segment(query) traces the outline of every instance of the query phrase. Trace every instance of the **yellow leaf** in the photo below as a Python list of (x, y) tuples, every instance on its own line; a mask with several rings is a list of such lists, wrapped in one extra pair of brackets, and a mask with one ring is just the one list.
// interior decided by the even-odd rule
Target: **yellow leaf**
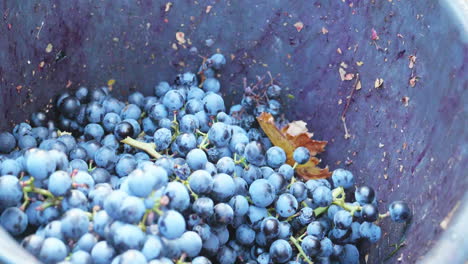
[(114, 85), (116, 81), (114, 79), (110, 79), (109, 81), (108, 79), (107, 85), (109, 86), (113, 86)]

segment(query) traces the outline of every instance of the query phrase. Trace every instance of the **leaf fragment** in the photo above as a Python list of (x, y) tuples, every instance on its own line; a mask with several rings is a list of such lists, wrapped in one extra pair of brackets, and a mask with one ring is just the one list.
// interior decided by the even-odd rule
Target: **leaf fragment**
[(296, 22), (294, 25), (294, 26), (299, 33), (303, 28), (304, 26), (303, 22), (299, 21), (300, 22)]
[(306, 147), (311, 152), (311, 158), (307, 163), (296, 167), (296, 172), (302, 179), (317, 179), (330, 177), (331, 173), (329, 171), (328, 167), (324, 169), (315, 166), (321, 161), (314, 156), (324, 151), (327, 143), (326, 141), (318, 141), (311, 139), (312, 134), (308, 130), (304, 121), (296, 121), (289, 124), (282, 128), (281, 130), (277, 128), (272, 114), (263, 112), (257, 119), (262, 129), (274, 145), (282, 148), (285, 152), (287, 156), (287, 164), (294, 165), (293, 153), (296, 148), (300, 146)]
[(383, 88), (383, 86), (384, 80), (382, 78), (378, 78), (375, 80), (374, 87), (377, 88)]

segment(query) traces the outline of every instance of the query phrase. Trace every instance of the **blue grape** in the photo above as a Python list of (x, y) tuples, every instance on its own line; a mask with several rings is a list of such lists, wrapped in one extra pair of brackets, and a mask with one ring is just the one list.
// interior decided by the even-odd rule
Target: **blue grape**
[(25, 157), (26, 167), (27, 172), (32, 176), (39, 180), (45, 179), (47, 177), (56, 169), (56, 165), (54, 161), (49, 156), (48, 152), (39, 149), (35, 149), (27, 154)]
[(80, 250), (83, 251), (90, 253), (92, 249), (98, 241), (98, 239), (91, 233), (85, 233), (84, 235), (80, 237), (80, 238), (77, 242), (75, 248), (74, 246), (74, 251)]
[(135, 159), (132, 155), (128, 154), (123, 154), (118, 160), (116, 164), (115, 169), (117, 173), (118, 176), (122, 177), (126, 176), (135, 169), (137, 164)]
[(219, 203), (214, 206), (213, 222), (214, 220), (216, 224), (227, 225), (231, 223), (234, 217), (234, 212), (232, 208), (227, 204), (223, 203)]
[(111, 217), (115, 219), (120, 219), (121, 215), (120, 214), (120, 209), (123, 203), (123, 202), (128, 195), (127, 193), (121, 190), (114, 190), (104, 201), (104, 210), (106, 210)]
[(1, 132), (0, 135), (0, 153), (8, 153), (12, 151), (16, 146), (16, 140), (14, 136), (11, 133), (7, 132)]
[(159, 218), (158, 223), (159, 229), (161, 233), (161, 235), (169, 239), (174, 239), (178, 238), (185, 232), (186, 228), (186, 223), (182, 215), (178, 212), (174, 210), (168, 210)]
[(9, 208), (8, 208), (4, 211), (3, 212), (0, 217), (0, 223), (3, 228), (7, 231), (13, 235), (19, 235), (23, 233), (26, 229), (28, 224), (28, 218), (26, 214), (18, 208), (16, 207), (11, 207)]
[(274, 172), (267, 177), (267, 179), (273, 186), (278, 194), (283, 192), (283, 190), (286, 186), (287, 183), (281, 174)]
[(214, 201), (207, 197), (202, 197), (194, 201), (192, 207), (193, 211), (203, 218), (207, 218), (214, 214)]
[(170, 90), (162, 97), (162, 102), (166, 108), (170, 111), (177, 111), (181, 109), (184, 104), (184, 97), (179, 90)]
[(90, 102), (85, 109), (85, 115), (87, 120), (92, 123), (99, 123), (103, 120), (105, 113), (105, 109), (99, 103), (95, 102)]
[(190, 187), (195, 193), (200, 194), (206, 194), (210, 193), (213, 188), (214, 181), (210, 174), (207, 171), (203, 170), (197, 170), (192, 173), (189, 178), (189, 183)]
[(350, 171), (342, 169), (337, 169), (333, 171), (332, 176), (333, 184), (335, 187), (339, 187), (340, 186), (344, 188), (345, 189), (351, 188), (354, 184), (354, 177), (352, 173)]
[(292, 227), (288, 222), (284, 221), (281, 221), (279, 225), (279, 233), (278, 238), (283, 239), (289, 239), (289, 238), (292, 234)]
[(92, 263), (92, 258), (89, 252), (83, 251), (84, 250), (79, 250), (72, 253), (71, 256), (70, 260), (72, 264), (87, 264)]
[(107, 264), (111, 262), (116, 253), (114, 248), (106, 241), (99, 241), (93, 248), (91, 252), (92, 259), (95, 264)]
[(12, 175), (6, 175), (0, 177), (0, 209), (6, 208), (17, 205), (21, 200), (23, 194), (18, 178)]
[(42, 247), (43, 243), (45, 239), (44, 237), (34, 234), (33, 234), (24, 238), (21, 243), (21, 246), (34, 256), (38, 256)]
[(324, 235), (325, 237), (325, 232), (326, 230), (322, 224), (318, 221), (314, 221), (307, 225), (307, 234), (315, 237), (319, 239), (323, 239)]
[(156, 150), (159, 151), (160, 151), (164, 150), (168, 148), (172, 141), (172, 134), (170, 130), (166, 128), (161, 128), (155, 131), (153, 138), (154, 138), (154, 142), (156, 146)]
[(276, 85), (272, 85), (267, 88), (267, 96), (270, 98), (278, 98), (281, 94), (281, 90), (282, 90), (280, 86)]
[(203, 256), (199, 256), (193, 259), (192, 260), (191, 264), (212, 264), (212, 262), (207, 258)]
[(305, 253), (309, 256), (315, 256), (319, 254), (321, 246), (320, 241), (319, 239), (313, 236), (309, 235), (308, 235), (304, 237), (301, 243), (301, 246)]
[(93, 123), (89, 123), (84, 129), (84, 135), (86, 140), (89, 140), (94, 139), (100, 141), (104, 135), (104, 130), (101, 125)]
[(33, 148), (37, 147), (37, 142), (36, 138), (35, 138), (31, 135), (23, 135), (25, 136), (21, 136), (18, 140), (18, 147), (23, 150), (26, 149)]
[(296, 198), (297, 202), (301, 202), (307, 199), (307, 190), (306, 185), (302, 182), (294, 182), (290, 187), (289, 192)]
[(399, 223), (405, 222), (409, 220), (411, 217), (411, 212), (408, 205), (405, 202), (401, 201), (396, 201), (391, 204), (390, 203), (389, 210), (392, 221)]
[(219, 112), (223, 112), (225, 111), (225, 107), (223, 98), (219, 95), (215, 93), (209, 92), (208, 91), (203, 99), (204, 109), (206, 113), (210, 116), (216, 116)]
[(339, 257), (340, 262), (344, 263), (355, 264), (359, 264), (359, 252), (355, 245), (350, 244), (346, 244), (343, 248), (343, 252)]
[(208, 138), (210, 141), (210, 143), (212, 143), (217, 147), (222, 147), (227, 146), (232, 135), (232, 132), (228, 125), (227, 125), (223, 123), (220, 122), (213, 124), (209, 131), (208, 132)]
[(204, 169), (206, 164), (208, 161), (207, 157), (204, 151), (200, 149), (196, 148), (189, 151), (186, 157), (187, 164), (189, 165), (190, 169), (195, 170), (197, 170)]
[(49, 237), (44, 240), (43, 244), (39, 253), (39, 258), (42, 262), (47, 263), (56, 263), (65, 259), (65, 258), (68, 254), (68, 250), (66, 246), (62, 241), (58, 239), (53, 237)]
[(248, 162), (257, 166), (261, 166), (264, 162), (265, 158), (263, 152), (263, 147), (259, 143), (255, 141), (251, 141), (251, 142), (247, 144), (245, 148), (244, 155), (246, 159)]
[(226, 64), (226, 60), (223, 54), (217, 53), (215, 54), (213, 54), (207, 61), (210, 66), (217, 70), (219, 70)]
[(197, 257), (200, 252), (202, 248), (202, 240), (199, 235), (195, 232), (191, 231), (187, 231), (179, 238), (180, 248), (181, 246), (181, 251), (185, 253), (190, 257)]
[(318, 186), (313, 192), (313, 197), (314, 203), (321, 207), (325, 207), (330, 205), (331, 204), (333, 199), (331, 190), (328, 188), (324, 186)]
[(278, 219), (274, 217), (267, 217), (262, 220), (260, 227), (260, 231), (265, 235), (266, 239), (271, 239), (275, 238), (279, 235), (280, 231), (280, 223)]
[(76, 146), (75, 148), (70, 151), (69, 156), (70, 160), (73, 160), (78, 159), (82, 160), (86, 159), (87, 155), (86, 151), (83, 147), (79, 146)]
[(265, 218), (268, 217), (268, 212), (266, 208), (264, 207), (259, 207), (252, 205), (249, 208), (248, 215), (247, 215), (252, 227), (255, 228), (259, 228), (260, 226), (261, 221)]
[(271, 244), (269, 252), (270, 256), (270, 257), (274, 262), (279, 263), (285, 263), (291, 259), (292, 257), (292, 250), (291, 246), (287, 241), (282, 239), (277, 240)]
[(234, 160), (230, 157), (223, 157), (219, 159), (216, 165), (216, 166), (218, 173), (223, 173), (231, 175), (234, 173), (235, 165), (235, 164)]
[(236, 252), (229, 247), (227, 246), (222, 246), (217, 255), (217, 259), (219, 264), (230, 264), (234, 263), (237, 257), (237, 256)]
[(123, 108), (120, 113), (120, 116), (122, 120), (128, 119), (132, 119), (137, 120), (140, 118), (141, 114), (141, 110), (137, 105), (133, 104), (129, 104)]
[(88, 231), (89, 221), (88, 215), (82, 210), (77, 208), (72, 209), (67, 211), (64, 215), (61, 221), (61, 229), (63, 234), (68, 238), (75, 239), (75, 240), (79, 238)]
[(9, 175), (18, 176), (22, 169), (20, 165), (16, 160), (12, 159), (6, 159), (1, 163), (0, 168), (0, 175)]
[(84, 160), (80, 159), (73, 159), (69, 164), (71, 170), (75, 170), (75, 169), (80, 171), (84, 171), (88, 170), (88, 165)]
[(116, 249), (123, 251), (131, 249), (141, 249), (144, 243), (145, 235), (140, 228), (134, 225), (128, 224), (123, 224), (115, 229), (113, 236), (114, 246), (115, 244)]
[(254, 204), (261, 207), (266, 207), (268, 206), (275, 200), (276, 196), (276, 191), (274, 186), (268, 181), (264, 179), (260, 179), (253, 181), (249, 188), (249, 193)]
[(287, 217), (291, 216), (295, 214), (298, 208), (298, 202), (294, 196), (288, 193), (282, 193), (278, 198), (275, 205), (275, 209), (278, 214), (282, 217)]
[(350, 213), (348, 211), (344, 210), (339, 210), (341, 211), (336, 212), (333, 219), (335, 227), (339, 229), (347, 230), (351, 225), (352, 223), (352, 217)]
[(163, 81), (157, 84), (154, 89), (154, 92), (156, 96), (161, 97), (168, 92), (171, 88), (169, 84), (169, 83)]
[(120, 216), (122, 220), (123, 221), (129, 223), (138, 223), (142, 218), (144, 214), (146, 209), (143, 200), (133, 196), (127, 196), (123, 201), (120, 210)]
[(98, 212), (93, 216), (93, 228), (96, 233), (100, 236), (104, 236), (107, 228), (109, 228), (113, 220), (108, 214), (107, 211), (103, 210), (102, 210)]
[(279, 167), (278, 172), (279, 174), (283, 175), (283, 176), (286, 181), (290, 181), (294, 175), (294, 169), (288, 164), (284, 164)]
[(249, 205), (247, 200), (244, 196), (240, 195), (236, 195), (230, 199), (229, 204), (232, 208), (236, 216), (243, 216), (247, 214), (248, 212)]
[(299, 164), (304, 164), (308, 162), (310, 158), (310, 153), (308, 149), (304, 147), (299, 147), (294, 150), (293, 155), (294, 160)]
[(51, 193), (56, 196), (64, 196), (70, 189), (72, 185), (72, 180), (68, 173), (64, 171), (57, 171), (53, 173), (50, 175), (48, 183), (48, 188)]
[(154, 259), (159, 257), (163, 250), (163, 246), (159, 237), (154, 235), (148, 235), (141, 251), (145, 257), (149, 260)]
[(375, 192), (371, 187), (367, 186), (361, 186), (355, 189), (355, 198), (358, 203), (362, 205), (371, 203), (374, 201), (375, 197)]
[[(194, 115), (199, 112), (204, 110), (204, 105), (201, 99), (203, 99), (201, 98), (199, 99), (192, 99), (188, 100), (185, 107), (186, 111), (187, 114), (191, 114)], [(193, 117), (197, 118), (198, 124), (200, 127), (200, 121), (198, 117), (196, 116)]]
[(268, 165), (269, 166), (273, 168), (278, 168), (286, 162), (286, 154), (282, 148), (275, 146), (270, 148), (269, 148), (266, 153), (266, 161)]
[[(58, 218), (60, 214), (58, 209), (54, 207), (47, 207), (46, 209), (37, 211), (37, 220), (39, 223), (40, 224), (46, 224)], [(36, 207), (33, 209), (35, 210), (38, 208)], [(29, 218), (28, 216), (28, 220), (29, 222)], [(32, 205), (33, 204), (29, 205), (32, 206)]]
[(249, 184), (258, 179), (261, 178), (262, 174), (261, 169), (254, 165), (249, 165), (248, 168), (245, 168), (243, 174), (242, 173), (242, 178)]
[(203, 83), (203, 89), (207, 92), (215, 92), (215, 93), (219, 92), (220, 88), (220, 82), (215, 78), (207, 78)]
[(255, 231), (249, 226), (245, 224), (243, 224), (236, 229), (236, 241), (245, 246), (247, 246), (252, 245), (255, 240)]
[(220, 246), (219, 240), (217, 236), (213, 233), (211, 233), (210, 237), (206, 240), (204, 242), (202, 246), (202, 247), (204, 251), (207, 255), (212, 256), (216, 255)]
[(315, 218), (314, 212), (312, 208), (308, 207), (305, 207), (300, 210), (300, 214), (297, 219), (298, 219), (302, 226), (303, 224), (303, 226), (307, 225), (312, 222)]
[(169, 196), (170, 201), (168, 206), (172, 209), (183, 211), (189, 207), (190, 203), (190, 197), (186, 187), (181, 183), (179, 182), (174, 181), (169, 183), (168, 183), (164, 191), (164, 196), (165, 194), (168, 198)]
[(113, 132), (116, 126), (122, 121), (121, 117), (117, 114), (113, 112), (110, 112), (106, 114), (103, 119), (103, 124), (104, 130), (108, 133)]
[(228, 175), (223, 173), (219, 173), (214, 176), (213, 181), (213, 188), (211, 194), (212, 198), (216, 201), (226, 201), (232, 197), (235, 193), (235, 185), (234, 181), (232, 177)]

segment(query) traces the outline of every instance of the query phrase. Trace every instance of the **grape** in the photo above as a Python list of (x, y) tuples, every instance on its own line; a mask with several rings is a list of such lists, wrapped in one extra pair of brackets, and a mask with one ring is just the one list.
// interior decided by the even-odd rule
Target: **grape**
[(215, 78), (207, 78), (203, 83), (203, 89), (207, 92), (215, 92), (215, 93), (219, 92), (220, 88), (220, 82)]
[(173, 239), (178, 238), (185, 232), (186, 225), (185, 221), (183, 217), (179, 212), (172, 210), (168, 210), (159, 218), (158, 223), (159, 229), (162, 235), (167, 238), (169, 239)]
[(72, 253), (71, 258), (70, 260), (72, 264), (87, 264), (92, 263), (92, 258), (89, 252), (79, 250)]
[(294, 160), (299, 164), (304, 164), (308, 162), (310, 158), (310, 153), (308, 149), (304, 147), (299, 147), (294, 150), (293, 155)]
[(90, 102), (85, 109), (85, 113), (86, 117), (87, 120), (92, 123), (99, 123), (103, 120), (105, 113), (105, 109), (97, 102)]
[(133, 104), (129, 104), (123, 108), (120, 113), (120, 116), (122, 120), (131, 119), (137, 120), (140, 118), (141, 114), (141, 110), (137, 105)]
[(207, 157), (204, 151), (200, 149), (195, 148), (188, 152), (186, 159), (187, 163), (192, 170), (199, 170), (204, 169), (206, 164), (208, 161)]
[(56, 165), (45, 150), (36, 149), (28, 153), (25, 158), (27, 172), (32, 176), (40, 180), (47, 177), (56, 169)]
[(173, 181), (173, 182), (168, 183), (164, 191), (164, 195), (166, 195), (170, 200), (169, 207), (173, 209), (176, 209), (182, 211), (189, 207), (190, 203), (190, 197), (186, 187), (182, 184), (183, 183)]
[(101, 125), (93, 123), (89, 123), (84, 129), (84, 135), (86, 140), (89, 140), (94, 139), (100, 141), (104, 135), (104, 130)]
[(339, 229), (343, 229), (343, 230), (347, 229), (351, 226), (352, 222), (352, 217), (350, 213), (348, 211), (344, 210), (339, 210), (341, 211), (336, 212), (333, 219), (335, 227)]
[(217, 253), (220, 246), (219, 240), (217, 236), (215, 234), (211, 233), (209, 238), (206, 240), (204, 242), (202, 246), (204, 253), (210, 256), (214, 256)]
[(217, 53), (213, 55), (208, 59), (208, 61), (209, 65), (214, 68), (214, 69), (219, 70), (226, 64), (226, 60), (223, 54)]
[(371, 204), (366, 204), (362, 206), (361, 211), (361, 216), (363, 220), (369, 222), (373, 222), (377, 220), (379, 216), (378, 209), (375, 205)]
[(3, 212), (0, 217), (0, 223), (2, 227), (13, 235), (18, 235), (22, 233), (26, 230), (28, 223), (28, 218), (26, 214), (22, 211), (15, 207), (10, 207), (4, 211)]
[(227, 204), (223, 203), (219, 203), (214, 206), (214, 210), (213, 219), (217, 224), (226, 225), (231, 223), (234, 217), (234, 213), (232, 208)]
[(295, 214), (298, 208), (298, 202), (294, 196), (288, 193), (284, 193), (279, 196), (276, 202), (275, 207), (277, 213), (282, 217), (287, 217), (291, 216)]
[(314, 211), (309, 207), (305, 207), (300, 210), (300, 214), (298, 217), (299, 222), (304, 226), (307, 225), (312, 222), (315, 218)]
[(166, 108), (170, 111), (176, 111), (181, 109), (184, 104), (184, 98), (180, 91), (176, 90), (170, 90), (162, 97), (162, 102)]
[(23, 135), (25, 136), (21, 136), (18, 140), (18, 147), (23, 150), (37, 147), (37, 142), (35, 138), (31, 135)]
[(123, 201), (120, 210), (120, 214), (122, 221), (129, 223), (137, 223), (140, 221), (144, 214), (146, 209), (144, 204), (142, 200), (136, 197), (132, 196), (127, 196)]
[(88, 216), (82, 209), (74, 208), (67, 211), (63, 217), (61, 221), (61, 230), (64, 235), (68, 238), (75, 239), (75, 240), (79, 238), (88, 231), (89, 221)]
[(127, 121), (122, 121), (115, 126), (114, 131), (114, 136), (120, 141), (126, 138), (127, 137), (133, 137), (135, 134), (134, 127)]
[(172, 134), (170, 130), (166, 128), (161, 128), (155, 131), (153, 138), (154, 138), (154, 142), (156, 146), (156, 150), (159, 151), (166, 149), (167, 149), (172, 141)]
[(137, 164), (135, 158), (131, 155), (127, 154), (123, 154), (118, 160), (115, 167), (115, 171), (116, 171), (118, 176), (123, 177), (128, 175), (135, 169)]
[(68, 254), (68, 250), (66, 246), (62, 241), (58, 239), (53, 237), (50, 237), (45, 239), (42, 246), (38, 256), (41, 261), (45, 263), (55, 263), (65, 259), (65, 258)]
[(21, 167), (16, 160), (10, 159), (6, 159), (1, 163), (0, 168), (0, 175), (9, 175), (18, 176), (22, 168)]
[(305, 253), (309, 256), (316, 256), (320, 252), (321, 246), (320, 240), (313, 236), (309, 235), (308, 235), (304, 237), (301, 243), (301, 246)]
[(324, 186), (318, 186), (313, 192), (313, 196), (314, 204), (315, 202), (318, 206), (323, 207), (329, 206), (332, 202), (333, 196), (332, 198), (332, 193), (330, 189)]
[(340, 186), (346, 189), (351, 188), (354, 184), (354, 177), (352, 173), (350, 171), (342, 169), (336, 169), (332, 174), (333, 185), (336, 187), (338, 187)]
[(116, 219), (120, 219), (120, 209), (123, 203), (123, 202), (128, 195), (127, 193), (121, 190), (114, 190), (104, 201), (104, 209), (112, 218)]
[(291, 225), (287, 222), (285, 221), (281, 221), (279, 227), (280, 232), (279, 233), (278, 238), (283, 239), (289, 239), (289, 238), (292, 234), (292, 229)]
[(208, 138), (212, 144), (213, 143), (216, 147), (222, 147), (227, 146), (232, 135), (232, 132), (228, 125), (227, 125), (223, 123), (219, 122), (214, 124), (213, 124), (209, 131), (208, 132)]
[(152, 105), (151, 105), (148, 112), (148, 116), (152, 119), (156, 121), (159, 121), (164, 119), (168, 117), (168, 112), (166, 106), (160, 103), (156, 103)]
[(109, 264), (115, 255), (115, 250), (111, 245), (106, 242), (108, 241), (99, 241), (93, 248), (91, 252), (92, 259), (95, 264)]
[(223, 98), (219, 95), (215, 93), (209, 92), (208, 91), (203, 99), (204, 109), (207, 114), (211, 116), (215, 116), (216, 115), (220, 112), (224, 112), (225, 111), (225, 107)]
[(260, 226), (260, 229), (263, 233), (267, 239), (271, 239), (275, 238), (279, 235), (280, 231), (279, 226), (280, 225), (279, 220), (273, 217), (268, 217), (264, 219), (263, 219)]
[(202, 248), (202, 240), (199, 235), (195, 232), (191, 231), (187, 231), (179, 238), (179, 242), (181, 247), (181, 251), (185, 253), (190, 257), (197, 257), (200, 252)]
[(263, 219), (267, 217), (268, 217), (268, 213), (267, 209), (263, 207), (259, 207), (252, 205), (249, 207), (248, 216), (249, 220), (251, 224), (255, 229), (260, 227), (260, 224)]
[(249, 188), (249, 193), (254, 204), (261, 207), (266, 207), (272, 203), (276, 197), (275, 191), (276, 193), (276, 191), (273, 185), (268, 181), (264, 179), (259, 179), (257, 180), (253, 181)]
[(270, 256), (270, 257), (274, 262), (279, 263), (284, 263), (288, 261), (292, 258), (292, 249), (290, 245), (287, 241), (282, 239), (277, 240), (271, 244), (269, 252)]
[[(125, 105), (124, 103), (114, 98), (110, 97), (109, 97), (104, 100), (102, 105), (103, 105), (104, 108), (106, 113), (109, 113), (120, 114)], [(119, 117), (120, 120), (120, 115), (118, 115)]]
[(38, 256), (39, 254), (45, 239), (44, 237), (37, 235), (33, 234), (24, 238), (22, 242), (21, 241), (21, 246), (27, 250), (30, 253), (35, 256)]
[(199, 256), (195, 258), (194, 258), (191, 263), (194, 264), (212, 264), (212, 262), (207, 258), (203, 256)]
[(354, 245), (350, 244), (346, 244), (343, 248), (343, 252), (340, 256), (339, 254), (339, 259), (342, 263), (357, 264), (359, 263), (359, 252), (357, 248)]
[(154, 91), (155, 95), (159, 97), (161, 97), (165, 94), (171, 89), (170, 85), (166, 82), (162, 81), (164, 82), (157, 83), (159, 84), (155, 86)]
[(269, 176), (265, 177), (270, 183), (274, 188), (277, 194), (282, 193), (285, 186), (286, 186), (286, 182), (282, 175), (273, 171)]
[(93, 216), (93, 228), (96, 233), (101, 236), (104, 236), (107, 228), (110, 226), (113, 220), (112, 219), (105, 210), (102, 210), (98, 212)]
[(286, 162), (286, 154), (283, 149), (282, 149), (279, 147), (274, 146), (274, 147), (269, 148), (266, 153), (266, 161), (268, 165), (269, 166), (273, 168), (278, 168), (283, 164)]
[(116, 249), (123, 251), (131, 249), (141, 249), (144, 243), (145, 236), (141, 229), (134, 225), (128, 224), (123, 224), (123, 225), (116, 227), (113, 236), (113, 241)]
[(98, 240), (93, 234), (89, 233), (85, 233), (77, 242), (76, 247), (75, 245), (74, 251), (81, 250), (87, 252), (91, 252), (92, 249), (98, 241)]
[(372, 203), (375, 198), (375, 192), (371, 187), (365, 186), (359, 186), (355, 191), (355, 197), (356, 201), (362, 205)]
[(247, 200), (244, 196), (240, 195), (236, 195), (230, 199), (229, 204), (233, 210), (236, 217), (237, 216), (244, 216), (248, 211), (249, 205)]
[(237, 257), (237, 256), (236, 252), (229, 247), (227, 246), (222, 246), (217, 255), (217, 259), (219, 264), (230, 264), (234, 263)]
[(72, 180), (68, 173), (64, 171), (57, 171), (53, 173), (50, 175), (48, 183), (48, 188), (51, 193), (56, 196), (64, 196), (70, 189), (72, 184)]
[(195, 193), (200, 194), (206, 194), (210, 193), (213, 188), (214, 181), (210, 174), (207, 171), (203, 170), (197, 170), (192, 173), (189, 178), (189, 183), (190, 187)]
[(241, 244), (247, 246), (252, 245), (252, 244), (255, 240), (255, 231), (247, 225), (246, 224), (242, 224), (236, 231), (236, 241), (237, 241)]
[(192, 208), (196, 214), (197, 213), (200, 217), (204, 218), (207, 218), (214, 214), (214, 201), (207, 197), (201, 197), (194, 202)]
[(0, 209), (6, 208), (17, 205), (21, 200), (23, 193), (21, 189), (21, 187), (18, 180), (15, 176), (11, 175), (0, 176)]
[(408, 206), (405, 202), (401, 201), (395, 201), (389, 206), (389, 210), (391, 218), (394, 222), (398, 222), (399, 223), (408, 221), (411, 217), (411, 212)]
[(307, 227), (307, 234), (315, 237), (322, 240), (325, 235), (325, 229), (322, 224), (318, 221), (312, 221)]
[(223, 173), (219, 173), (214, 176), (213, 181), (213, 188), (211, 194), (212, 198), (216, 201), (228, 201), (235, 193), (235, 184), (232, 177), (228, 175)]

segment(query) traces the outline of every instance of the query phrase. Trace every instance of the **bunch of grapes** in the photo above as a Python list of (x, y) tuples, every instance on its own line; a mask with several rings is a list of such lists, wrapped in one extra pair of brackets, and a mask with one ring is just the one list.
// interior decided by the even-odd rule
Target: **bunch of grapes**
[[(412, 216), (406, 203), (398, 201), (391, 204), (388, 212), (379, 214), (375, 191), (369, 186), (355, 187), (353, 173), (337, 168), (329, 179), (303, 181), (295, 177), (295, 166), (286, 165), (286, 151), (273, 145), (258, 125), (254, 117), (264, 111), (281, 118), (281, 87), (270, 82), (263, 90), (258, 87), (248, 88), (240, 104), (234, 105), (227, 112), (216, 74), (227, 63), (223, 55), (215, 54), (205, 61), (200, 70), (205, 78), (200, 86), (197, 75), (190, 72), (178, 75), (174, 83), (161, 82), (154, 87), (154, 95), (146, 96), (134, 91), (125, 103), (113, 97), (107, 87), (92, 90), (82, 87), (73, 92), (60, 95), (56, 102), (56, 118), (51, 122), (43, 112), (34, 112), (29, 123), (21, 123), (15, 126), (12, 133), (0, 132), (0, 223), (3, 228), (20, 240), (25, 249), (44, 263), (103, 264), (186, 263), (199, 264), (260, 263), (359, 263), (358, 244), (362, 241), (377, 242), (381, 237), (381, 231), (376, 222), (387, 215), (397, 222), (405, 222)], [(298, 165), (307, 162), (311, 155), (305, 147), (298, 147), (293, 156)]]

